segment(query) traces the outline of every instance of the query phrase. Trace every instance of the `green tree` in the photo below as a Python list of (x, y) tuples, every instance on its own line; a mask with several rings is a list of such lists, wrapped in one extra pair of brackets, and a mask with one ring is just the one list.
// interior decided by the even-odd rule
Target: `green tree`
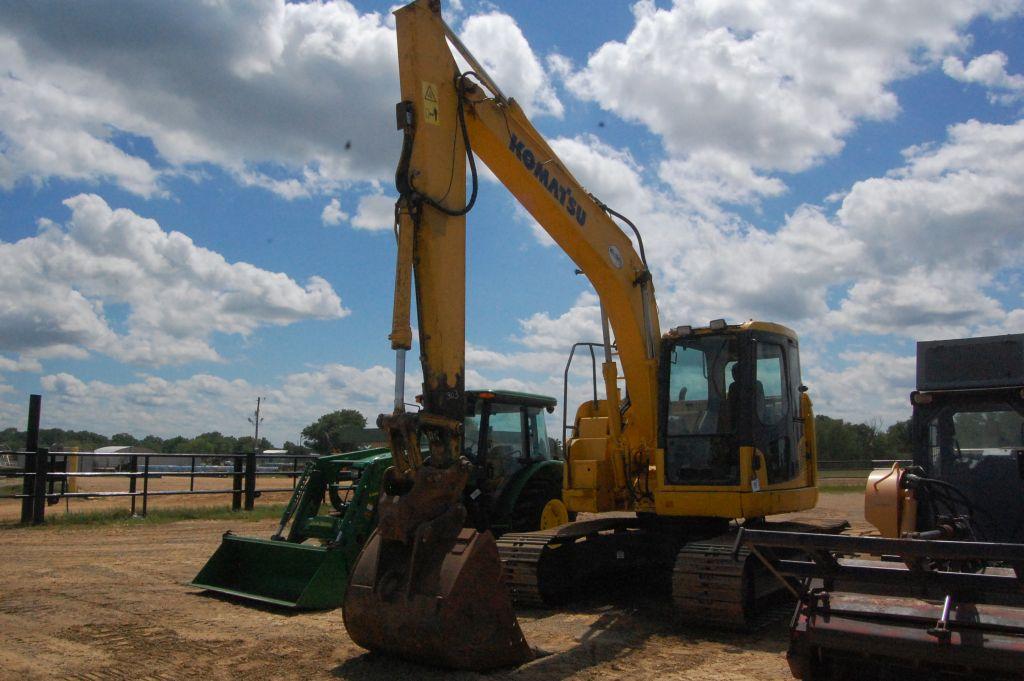
[[(252, 451), (254, 447), (254, 438), (251, 436), (244, 436), (237, 439), (233, 452), (238, 453), (246, 453)], [(260, 437), (258, 449), (261, 451), (268, 449), (275, 449), (272, 443), (265, 437)]]
[(910, 419), (898, 422), (890, 426), (880, 438), (882, 445), (883, 453), (877, 458), (892, 459), (907, 459), (912, 458), (913, 453), (913, 449), (910, 437)]
[(138, 439), (129, 433), (118, 433), (111, 436), (110, 441), (111, 445), (128, 446), (134, 446), (138, 444)]
[(181, 436), (177, 436), (164, 440), (162, 450), (163, 453), (171, 453), (182, 452), (185, 450), (180, 448), (183, 443), (188, 443), (187, 439)]
[(327, 454), (333, 451), (347, 451), (356, 449), (357, 445), (345, 439), (347, 431), (365, 428), (366, 420), (362, 414), (352, 409), (345, 409), (325, 414), (301, 431), (304, 444), (320, 454)]
[(298, 455), (303, 455), (308, 454), (312, 451), (308, 447), (296, 444), (289, 440), (290, 441), (285, 441), (282, 448), (289, 454)]
[(162, 452), (164, 447), (164, 442), (162, 438), (154, 435), (148, 435), (139, 442), (141, 447), (157, 452)]

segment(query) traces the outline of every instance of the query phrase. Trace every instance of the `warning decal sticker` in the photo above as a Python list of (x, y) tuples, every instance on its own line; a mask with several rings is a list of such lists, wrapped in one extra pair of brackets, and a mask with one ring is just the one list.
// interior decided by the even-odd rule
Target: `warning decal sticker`
[(440, 126), (438, 102), (437, 87), (434, 83), (422, 82), (423, 100), (423, 111), (425, 120), (429, 123)]

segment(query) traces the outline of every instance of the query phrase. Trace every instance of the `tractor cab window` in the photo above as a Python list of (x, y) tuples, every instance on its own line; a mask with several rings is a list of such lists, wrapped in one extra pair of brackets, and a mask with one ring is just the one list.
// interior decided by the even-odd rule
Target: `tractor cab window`
[(927, 422), (928, 432), (929, 475), (954, 485), (970, 502), (974, 509), (966, 509), (959, 500), (953, 503), (958, 512), (969, 512), (974, 529), (984, 541), (1009, 542), (1024, 542), (1024, 455), (1018, 453), (1024, 449), (1024, 406), (1002, 401), (972, 401), (968, 403), (954, 404), (938, 408)]
[(551, 460), (553, 456), (551, 441), (548, 437), (544, 410), (536, 407), (526, 408), (527, 430), (529, 445), (529, 456), (533, 461), (546, 460)]
[(490, 491), (498, 490), (520, 466), (520, 462), (525, 455), (524, 418), (523, 407), (481, 399), (476, 401), (474, 413), (464, 418), (464, 450), (469, 457), (482, 467), (484, 475), (480, 485)]
[(739, 484), (739, 458), (735, 438), (740, 410), (740, 366), (737, 341), (733, 338), (714, 336), (703, 336), (681, 341), (670, 351), (669, 362), (666, 438), (666, 472), (668, 484)]
[(951, 407), (936, 414), (929, 423), (929, 441), (932, 467), (936, 472), (945, 473), (953, 471), (959, 466), (975, 466), (987, 457), (1011, 457), (1016, 450), (1024, 448), (1024, 416), (1007, 403), (992, 403), (983, 405), (973, 405), (960, 408)]

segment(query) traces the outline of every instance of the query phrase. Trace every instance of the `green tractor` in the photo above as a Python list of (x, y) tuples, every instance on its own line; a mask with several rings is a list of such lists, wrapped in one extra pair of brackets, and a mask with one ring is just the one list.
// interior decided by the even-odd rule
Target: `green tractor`
[[(195, 587), (283, 607), (308, 610), (332, 609), (341, 605), (351, 569), (364, 542), (376, 526), (376, 509), (385, 470), (391, 465), (391, 455), (387, 447), (319, 457), (307, 465), (284, 512), (277, 532), (268, 540), (225, 533), (221, 545), (190, 584)], [(467, 408), (464, 426), (464, 452), (474, 471), (464, 495), (468, 523), (479, 529), (489, 529), (496, 535), (541, 529), (561, 523), (560, 504), (548, 504), (560, 498), (564, 465), (547, 433), (544, 414), (552, 412), (557, 402), (553, 398), (509, 391), (466, 391)]]

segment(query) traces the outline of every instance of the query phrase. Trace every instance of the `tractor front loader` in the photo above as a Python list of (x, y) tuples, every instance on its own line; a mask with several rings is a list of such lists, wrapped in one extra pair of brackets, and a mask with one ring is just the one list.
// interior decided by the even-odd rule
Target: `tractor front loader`
[[(324, 456), (307, 464), (284, 511), (277, 531), (270, 540), (224, 534), (221, 545), (190, 584), (195, 587), (278, 606), (303, 610), (332, 609), (341, 604), (355, 558), (376, 524), (376, 507), (384, 472), (391, 464), (391, 453), (386, 447)], [(319, 542), (306, 544), (307, 539)], [(330, 499), (325, 510), (325, 499)]]

